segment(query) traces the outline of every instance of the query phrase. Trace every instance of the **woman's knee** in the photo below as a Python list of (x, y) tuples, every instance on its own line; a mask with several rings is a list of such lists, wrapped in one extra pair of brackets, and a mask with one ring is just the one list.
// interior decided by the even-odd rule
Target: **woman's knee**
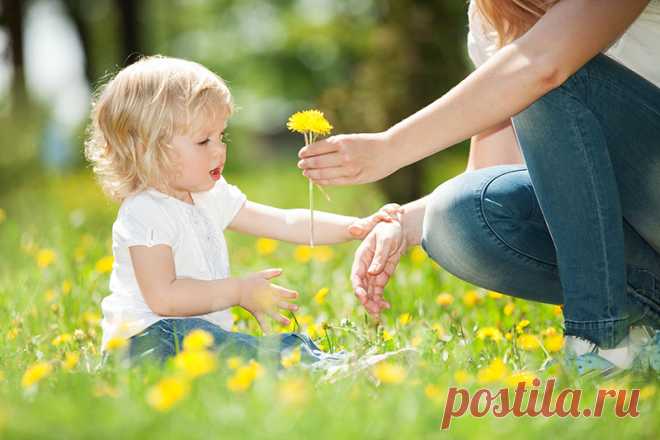
[(433, 260), (450, 272), (458, 276), (465, 277), (479, 268), (483, 253), (485, 235), (487, 227), (484, 220), (481, 201), (483, 188), (495, 177), (522, 167), (518, 166), (498, 166), (462, 174), (438, 186), (429, 197), (425, 212), (422, 234), (422, 247)]

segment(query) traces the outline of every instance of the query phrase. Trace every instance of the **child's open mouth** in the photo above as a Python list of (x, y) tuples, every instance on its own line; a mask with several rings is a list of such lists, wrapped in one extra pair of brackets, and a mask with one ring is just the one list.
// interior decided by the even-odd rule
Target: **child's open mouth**
[(210, 171), (209, 173), (212, 179), (215, 181), (219, 180), (221, 174), (220, 173), (220, 169), (219, 167)]

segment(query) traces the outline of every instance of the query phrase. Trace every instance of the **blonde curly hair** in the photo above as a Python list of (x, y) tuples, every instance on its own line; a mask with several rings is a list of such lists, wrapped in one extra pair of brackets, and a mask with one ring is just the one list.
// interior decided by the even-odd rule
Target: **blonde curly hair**
[(232, 97), (224, 80), (200, 64), (186, 60), (156, 55), (144, 58), (123, 69), (99, 89), (92, 107), (90, 124), (84, 150), (86, 159), (92, 164), (92, 168), (102, 189), (111, 199), (120, 202), (129, 196), (150, 187), (166, 192), (171, 190), (170, 182), (178, 171), (177, 157), (170, 141), (174, 135), (191, 133), (211, 118), (229, 118), (233, 111)]

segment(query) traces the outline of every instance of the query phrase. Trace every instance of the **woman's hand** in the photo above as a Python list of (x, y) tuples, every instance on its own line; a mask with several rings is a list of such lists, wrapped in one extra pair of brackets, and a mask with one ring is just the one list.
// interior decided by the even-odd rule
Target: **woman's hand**
[(351, 280), (355, 295), (374, 319), (379, 322), (381, 311), (391, 306), (383, 297), (384, 288), (395, 269), (402, 255), (407, 248), (401, 223), (398, 221), (382, 222), (376, 225), (356, 251), (351, 273)]
[(386, 132), (379, 133), (338, 135), (327, 138), (306, 146), (299, 151), (299, 158), (298, 167), (303, 169), (303, 174), (319, 185), (347, 185), (373, 182), (381, 179), (391, 174), (403, 165), (397, 165), (397, 152), (392, 148), (390, 137)]
[(361, 218), (353, 222), (348, 228), (349, 234), (356, 239), (364, 239), (371, 230), (380, 222), (390, 222), (398, 219), (398, 215), (402, 212), (401, 206), (395, 203), (391, 203), (385, 205), (375, 213), (363, 218)]
[(298, 306), (290, 302), (298, 298), (298, 293), (294, 291), (272, 284), (269, 280), (280, 275), (283, 271), (280, 269), (268, 269), (248, 275), (242, 279), (243, 285), (240, 294), (239, 306), (244, 308), (256, 318), (261, 328), (264, 333), (270, 333), (270, 328), (269, 323), (263, 318), (267, 315), (284, 325), (288, 325), (291, 320), (279, 314), (278, 309), (293, 311), (297, 310)]

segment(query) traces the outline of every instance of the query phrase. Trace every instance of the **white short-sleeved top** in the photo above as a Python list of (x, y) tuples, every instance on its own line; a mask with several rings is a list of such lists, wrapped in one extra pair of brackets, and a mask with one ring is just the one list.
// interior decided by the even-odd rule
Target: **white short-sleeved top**
[[(660, 88), (660, 0), (651, 0), (640, 16), (633, 22), (622, 36), (604, 52), (604, 53), (637, 73)], [(468, 53), (474, 65), (478, 67), (497, 51), (497, 34), (480, 15), (475, 0), (471, 0), (468, 8), (469, 30), (467, 40)]]
[[(129, 246), (139, 245), (152, 246), (164, 243), (172, 248), (175, 266), (176, 278), (187, 278), (203, 280), (223, 279), (229, 276), (229, 257), (223, 232), (246, 201), (246, 197), (236, 186), (228, 184), (223, 176), (209, 191), (191, 194), (194, 204), (189, 204), (153, 189), (146, 190), (125, 199), (121, 205), (112, 229), (112, 242), (114, 263), (109, 285), (111, 294), (104, 298), (101, 305), (103, 314), (102, 324), (103, 334), (101, 349), (105, 350), (108, 340), (115, 336), (126, 338), (133, 336), (164, 317), (154, 313), (146, 303), (137, 282), (129, 252)], [(232, 315), (227, 309), (197, 316), (212, 322), (227, 330), (232, 328)]]

